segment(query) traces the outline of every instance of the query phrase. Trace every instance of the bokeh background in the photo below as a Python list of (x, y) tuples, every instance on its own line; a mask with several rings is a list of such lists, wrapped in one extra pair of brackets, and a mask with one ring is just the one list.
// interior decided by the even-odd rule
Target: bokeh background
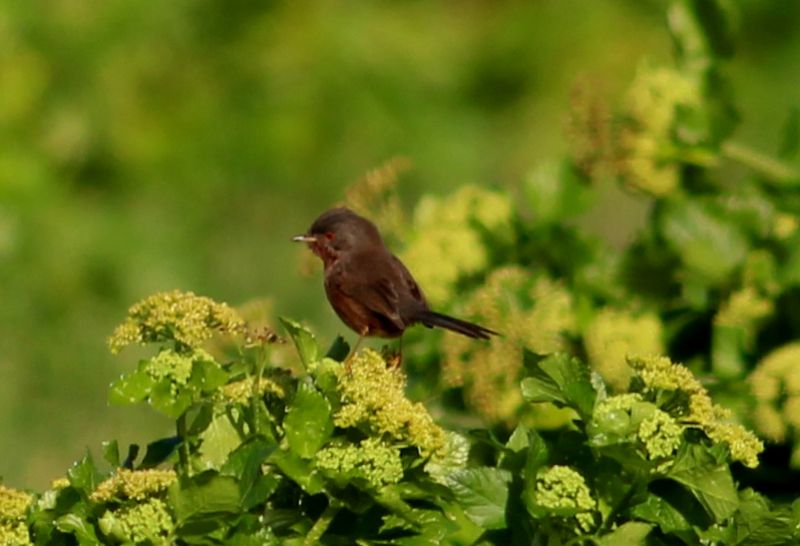
[[(601, 91), (613, 104), (642, 62), (667, 62), (672, 48), (664, 24), (664, 2), (652, 0), (420, 1), (375, 2), (188, 0), (166, 2), (59, 0), (5, 0), (0, 7), (0, 477), (16, 487), (42, 488), (91, 447), (96, 453), (103, 439), (118, 438), (123, 445), (170, 433), (170, 423), (144, 410), (107, 406), (107, 385), (132, 365), (131, 357), (112, 358), (104, 341), (132, 302), (156, 291), (181, 288), (234, 304), (269, 297), (275, 313), (305, 319), (326, 339), (343, 330), (325, 302), (320, 280), (299, 274), (302, 250), (288, 242), (322, 210), (342, 199), (346, 187), (387, 159), (401, 154), (414, 164), (399, 188), (409, 206), (423, 193), (443, 194), (466, 182), (513, 188), (536, 165), (566, 152), (565, 121), (576, 85)], [(742, 0), (737, 54), (728, 68), (742, 119), (737, 139), (772, 150), (787, 111), (800, 103), (800, 4), (794, 0)], [(609, 214), (596, 217), (598, 229), (616, 238), (636, 224), (619, 211), (626, 196), (610, 195)]]

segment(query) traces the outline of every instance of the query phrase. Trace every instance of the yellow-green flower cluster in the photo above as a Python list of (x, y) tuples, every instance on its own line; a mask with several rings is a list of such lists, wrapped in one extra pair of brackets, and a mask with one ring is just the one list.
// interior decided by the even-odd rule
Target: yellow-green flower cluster
[(129, 309), (126, 321), (116, 328), (108, 341), (111, 352), (116, 353), (129, 344), (156, 342), (174, 342), (183, 347), (198, 347), (218, 332), (239, 333), (244, 327), (244, 323), (234, 309), (223, 303), (216, 302), (206, 297), (197, 296), (191, 292), (176, 291), (158, 293), (138, 302)]
[(513, 207), (508, 195), (468, 185), (462, 187), (454, 194), (445, 198), (424, 197), (416, 207), (414, 219), (414, 234), (401, 256), (404, 261), (414, 273), (416, 278), (425, 289), (428, 300), (433, 306), (441, 306), (451, 299), (457, 280), (478, 273), (489, 265), (489, 252), (484, 242), (483, 233), (489, 232), (501, 239), (507, 239), (510, 235)]
[(633, 369), (638, 377), (642, 379), (646, 392), (658, 390), (673, 391), (681, 391), (690, 394), (705, 392), (704, 388), (688, 368), (672, 362), (668, 357), (660, 356), (652, 356), (646, 357), (634, 356), (628, 358), (628, 363)]
[(55, 479), (51, 483), (51, 489), (56, 491), (60, 490), (65, 489), (71, 485), (68, 478), (64, 477), (60, 477)]
[(643, 402), (643, 399), (641, 395), (637, 393), (624, 393), (618, 395), (612, 396), (601, 401), (596, 406), (595, 411), (595, 415), (600, 415), (609, 414), (618, 411), (630, 412), (635, 403)]
[[(198, 355), (194, 352), (190, 353), (179, 353), (171, 349), (163, 349), (154, 357), (148, 360), (145, 369), (148, 374), (157, 381), (164, 379), (168, 379), (174, 384), (184, 386), (188, 383), (192, 373), (193, 363)], [(211, 359), (210, 354), (207, 358)]]
[(315, 465), (322, 471), (336, 477), (351, 478), (361, 478), (367, 481), (373, 488), (378, 488), (388, 484), (398, 483), (403, 477), (403, 468), (399, 448), (388, 444), (379, 438), (371, 437), (362, 441), (357, 445), (352, 444), (336, 445), (324, 448), (315, 455)]
[(729, 450), (732, 460), (741, 462), (749, 467), (756, 467), (758, 463), (758, 456), (764, 449), (763, 443), (750, 431), (737, 423), (731, 422), (732, 412), (713, 403), (708, 392), (693, 375), (690, 370), (679, 364), (672, 363), (670, 359), (665, 357), (629, 358), (629, 363), (643, 381), (645, 392), (660, 390), (667, 391), (680, 391), (689, 397), (687, 414), (682, 418), (683, 422), (700, 427), (713, 442), (724, 444)]
[(659, 197), (670, 194), (679, 186), (679, 167), (674, 160), (675, 150), (680, 144), (675, 141), (674, 132), (677, 112), (681, 108), (690, 108), (699, 105), (702, 96), (696, 83), (676, 69), (642, 66), (629, 90), (625, 102), (622, 127), (618, 135), (618, 170), (625, 183), (632, 187)]
[(25, 546), (34, 545), (31, 541), (28, 526), (25, 521), (9, 522), (4, 522), (0, 521), (0, 546)]
[(140, 501), (163, 492), (176, 481), (178, 475), (172, 470), (160, 470), (156, 469), (138, 470), (132, 470), (120, 468), (111, 477), (100, 483), (90, 497), (93, 502), (101, 503), (113, 500), (119, 501), (129, 499)]
[[(638, 393), (627, 393), (609, 397), (597, 404), (594, 411), (593, 424), (602, 436), (618, 438), (622, 441), (635, 441), (641, 445), (649, 461), (668, 458), (674, 454), (680, 445), (684, 428), (674, 420), (675, 419), (652, 403), (647, 401)], [(659, 472), (666, 467), (662, 465), (657, 468)], [(672, 463), (668, 460), (667, 465)]]
[[(572, 298), (569, 292), (558, 283), (546, 277), (533, 277), (521, 267), (503, 267), (492, 272), (481, 287), (475, 291), (460, 314), (467, 316), (479, 316), (481, 322), (493, 327), (502, 324), (502, 337), (493, 338), (490, 343), (477, 344), (462, 336), (446, 333), (442, 366), (443, 380), (451, 386), (463, 386), (468, 404), (490, 422), (512, 421), (517, 415), (523, 402), (518, 386), (522, 369), (522, 353), (524, 347), (542, 355), (567, 349), (567, 336), (575, 331), (575, 317)], [(558, 426), (568, 419), (568, 412), (545, 405), (537, 405), (534, 411), (538, 427)]]
[(620, 390), (625, 388), (629, 384), (632, 372), (625, 359), (630, 355), (643, 354), (657, 354), (663, 352), (662, 325), (658, 316), (653, 313), (634, 314), (628, 311), (605, 308), (598, 312), (589, 325), (584, 335), (584, 342), (590, 363), (595, 370), (601, 374), (607, 383)]
[(593, 512), (597, 505), (582, 475), (572, 468), (567, 466), (555, 465), (541, 472), (536, 479), (534, 496), (535, 502), (538, 506), (554, 512), (579, 512), (574, 516), (580, 529), (585, 532), (589, 532), (594, 526)]
[(638, 436), (644, 445), (649, 459), (654, 460), (670, 457), (674, 454), (680, 445), (682, 437), (683, 428), (667, 413), (659, 409), (655, 409), (651, 416), (643, 420), (639, 426), (638, 432)]
[(123, 506), (113, 510), (107, 510), (98, 521), (99, 526), (104, 535), (116, 541), (129, 544), (140, 544), (145, 543), (157, 546), (166, 546), (173, 543), (170, 539), (176, 525), (163, 499), (151, 498), (143, 502)]
[(226, 385), (218, 392), (222, 399), (233, 403), (248, 404), (254, 395), (260, 397), (268, 393), (276, 396), (280, 398), (284, 398), (285, 394), (284, 388), (272, 379), (265, 377), (260, 377), (256, 385), (255, 377), (248, 377), (246, 378)]
[(795, 214), (794, 214), (780, 212), (774, 215), (773, 232), (776, 238), (783, 240), (787, 239), (795, 233), (800, 225), (800, 221)]
[(728, 300), (722, 304), (714, 320), (715, 325), (740, 328), (748, 335), (748, 342), (752, 341), (757, 323), (773, 313), (773, 304), (771, 300), (760, 295), (754, 287), (750, 286), (745, 287), (731, 294)]
[(28, 493), (0, 485), (0, 521), (5, 521), (16, 520), (24, 518), (27, 510), (32, 500), (32, 496)]
[(774, 402), (778, 401), (780, 397), (794, 395), (800, 386), (800, 374), (794, 373), (800, 354), (800, 342), (792, 342), (775, 349), (760, 360), (756, 368), (748, 379), (753, 394), (759, 401)]
[(758, 456), (764, 449), (763, 442), (751, 432), (737, 423), (731, 422), (732, 412), (713, 403), (707, 394), (693, 394), (690, 399), (690, 408), (689, 419), (697, 423), (712, 441), (726, 445), (734, 461), (739, 461), (751, 468), (758, 467)]
[[(790, 434), (800, 431), (800, 342), (794, 342), (775, 349), (761, 360), (748, 379), (751, 390), (756, 400), (756, 406), (754, 418), (754, 426), (763, 436), (772, 441), (784, 442)], [(800, 445), (795, 444), (792, 456), (792, 466), (800, 466)]]
[(365, 350), (355, 357), (349, 370), (344, 365), (338, 369), (338, 386), (341, 396), (342, 406), (334, 417), (335, 425), (342, 428), (365, 426), (374, 432), (395, 441), (417, 447), (423, 457), (427, 457), (446, 447), (446, 433), (436, 425), (425, 407), (419, 403), (413, 403), (405, 397), (406, 377), (400, 368), (388, 369), (386, 363), (379, 354), (371, 350)]
[(27, 511), (32, 501), (32, 496), (27, 493), (0, 485), (0, 546), (24, 546), (32, 544), (27, 524), (25, 520)]

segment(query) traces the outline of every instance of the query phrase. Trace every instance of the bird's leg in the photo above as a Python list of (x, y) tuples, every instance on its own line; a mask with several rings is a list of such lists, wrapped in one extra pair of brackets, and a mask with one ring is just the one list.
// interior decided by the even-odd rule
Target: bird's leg
[(361, 333), (360, 331), (358, 339), (345, 360), (344, 363), (345, 364), (347, 373), (350, 374), (352, 367), (352, 361), (356, 355), (357, 351), (364, 339), (367, 333), (366, 327)]
[(399, 339), (399, 344), (398, 349), (394, 350), (388, 345), (384, 346), (382, 350), (382, 355), (387, 364), (387, 368), (391, 370), (397, 369), (402, 363), (402, 335)]
[(390, 363), (390, 366), (392, 370), (399, 368), (401, 366), (403, 358), (403, 339), (402, 334), (399, 339), (398, 349), (397, 353)]

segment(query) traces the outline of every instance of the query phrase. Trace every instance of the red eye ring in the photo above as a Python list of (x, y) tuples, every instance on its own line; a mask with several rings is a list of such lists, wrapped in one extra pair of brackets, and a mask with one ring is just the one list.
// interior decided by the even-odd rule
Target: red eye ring
[(329, 231), (329, 232), (324, 233), (324, 238), (329, 241), (333, 240), (335, 238), (335, 234), (334, 233)]

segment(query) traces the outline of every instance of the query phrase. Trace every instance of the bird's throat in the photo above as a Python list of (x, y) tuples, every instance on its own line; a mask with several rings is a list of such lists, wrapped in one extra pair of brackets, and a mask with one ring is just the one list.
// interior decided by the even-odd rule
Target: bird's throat
[(329, 246), (318, 242), (315, 242), (310, 245), (313, 252), (320, 257), (326, 270), (338, 260), (338, 253)]

